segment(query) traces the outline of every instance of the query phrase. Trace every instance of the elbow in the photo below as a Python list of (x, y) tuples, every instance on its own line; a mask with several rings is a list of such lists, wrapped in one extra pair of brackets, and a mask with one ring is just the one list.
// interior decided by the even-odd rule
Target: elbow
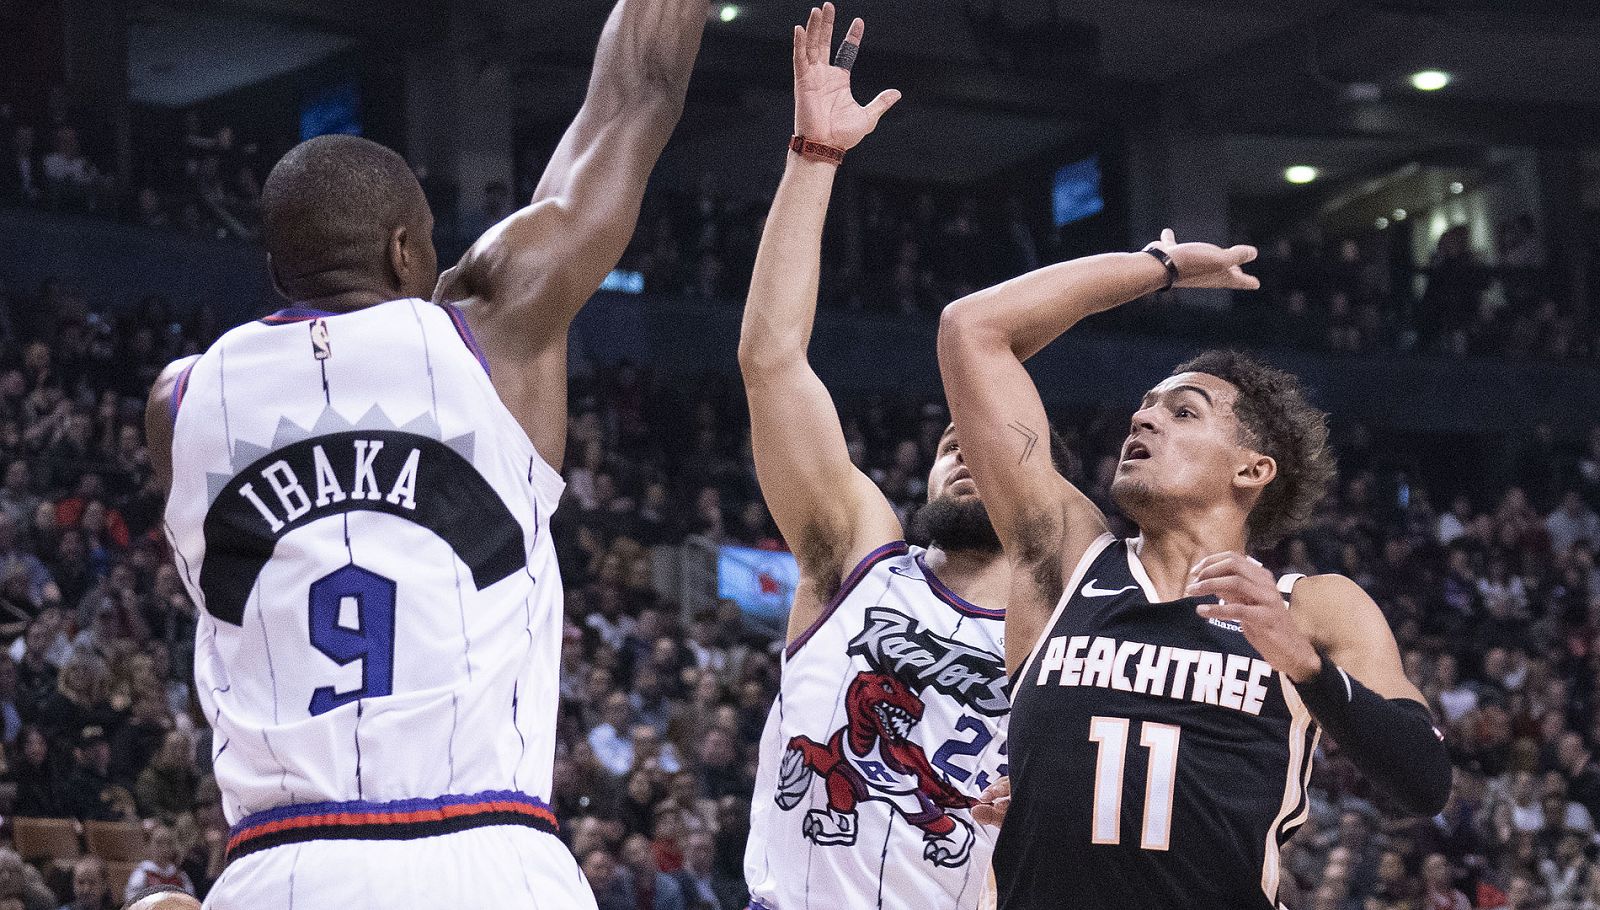
[(1001, 328), (992, 318), (992, 313), (978, 297), (968, 296), (945, 306), (941, 313), (937, 337), (937, 344), (941, 363), (960, 351), (995, 346), (1009, 348)]
[(1392, 789), (1391, 797), (1411, 815), (1421, 818), (1432, 818), (1444, 810), (1452, 792), (1454, 771), (1447, 748), (1442, 741), (1437, 741), (1410, 758), (1410, 764), (1414, 772), (1412, 779), (1404, 785)]
[(805, 346), (768, 339), (755, 340), (747, 337), (741, 339), (738, 349), (738, 362), (742, 376), (747, 380), (769, 375), (787, 365), (805, 362)]

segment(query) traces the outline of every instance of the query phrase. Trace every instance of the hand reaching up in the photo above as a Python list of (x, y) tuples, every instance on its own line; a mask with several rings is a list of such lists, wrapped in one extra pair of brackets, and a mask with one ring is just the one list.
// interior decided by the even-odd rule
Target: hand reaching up
[(858, 18), (852, 22), (835, 62), (829, 59), (836, 12), (832, 3), (824, 3), (821, 9), (812, 8), (807, 24), (794, 28), (795, 114), (795, 133), (809, 140), (848, 151), (875, 129), (880, 118), (902, 96), (898, 90), (885, 90), (866, 106), (857, 104), (852, 94), (850, 67), (854, 64), (864, 31), (864, 22)]

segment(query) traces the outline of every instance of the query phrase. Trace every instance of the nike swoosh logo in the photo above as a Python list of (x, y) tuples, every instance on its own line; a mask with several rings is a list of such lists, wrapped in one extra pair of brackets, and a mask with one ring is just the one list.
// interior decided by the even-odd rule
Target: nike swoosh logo
[(915, 580), (923, 580), (922, 575), (912, 574), (895, 566), (890, 566), (889, 571), (893, 574)]
[(1113, 590), (1097, 588), (1096, 586), (1097, 579), (1093, 579), (1083, 585), (1080, 592), (1083, 597), (1101, 597), (1112, 596), (1126, 592), (1135, 589), (1137, 585), (1130, 585), (1119, 589)]

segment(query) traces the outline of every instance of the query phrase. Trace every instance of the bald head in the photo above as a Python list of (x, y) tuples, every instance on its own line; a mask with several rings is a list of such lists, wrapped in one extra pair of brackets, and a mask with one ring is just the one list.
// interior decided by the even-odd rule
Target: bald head
[(401, 156), (369, 140), (344, 134), (316, 137), (296, 146), (277, 163), (264, 184), (261, 198), (265, 242), (280, 289), (293, 300), (311, 300), (356, 291), (366, 291), (385, 298), (428, 295), (436, 278), (437, 263), (431, 240), (432, 218), (419, 183)]
[(194, 897), (183, 892), (168, 891), (152, 894), (136, 900), (126, 906), (123, 910), (200, 910), (202, 904)]

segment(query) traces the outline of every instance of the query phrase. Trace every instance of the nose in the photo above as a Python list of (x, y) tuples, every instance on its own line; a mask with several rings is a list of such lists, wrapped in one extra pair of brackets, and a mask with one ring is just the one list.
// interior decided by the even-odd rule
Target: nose
[(1130, 435), (1143, 430), (1150, 432), (1156, 432), (1156, 424), (1154, 418), (1156, 413), (1154, 408), (1144, 408), (1134, 413), (1131, 422)]

